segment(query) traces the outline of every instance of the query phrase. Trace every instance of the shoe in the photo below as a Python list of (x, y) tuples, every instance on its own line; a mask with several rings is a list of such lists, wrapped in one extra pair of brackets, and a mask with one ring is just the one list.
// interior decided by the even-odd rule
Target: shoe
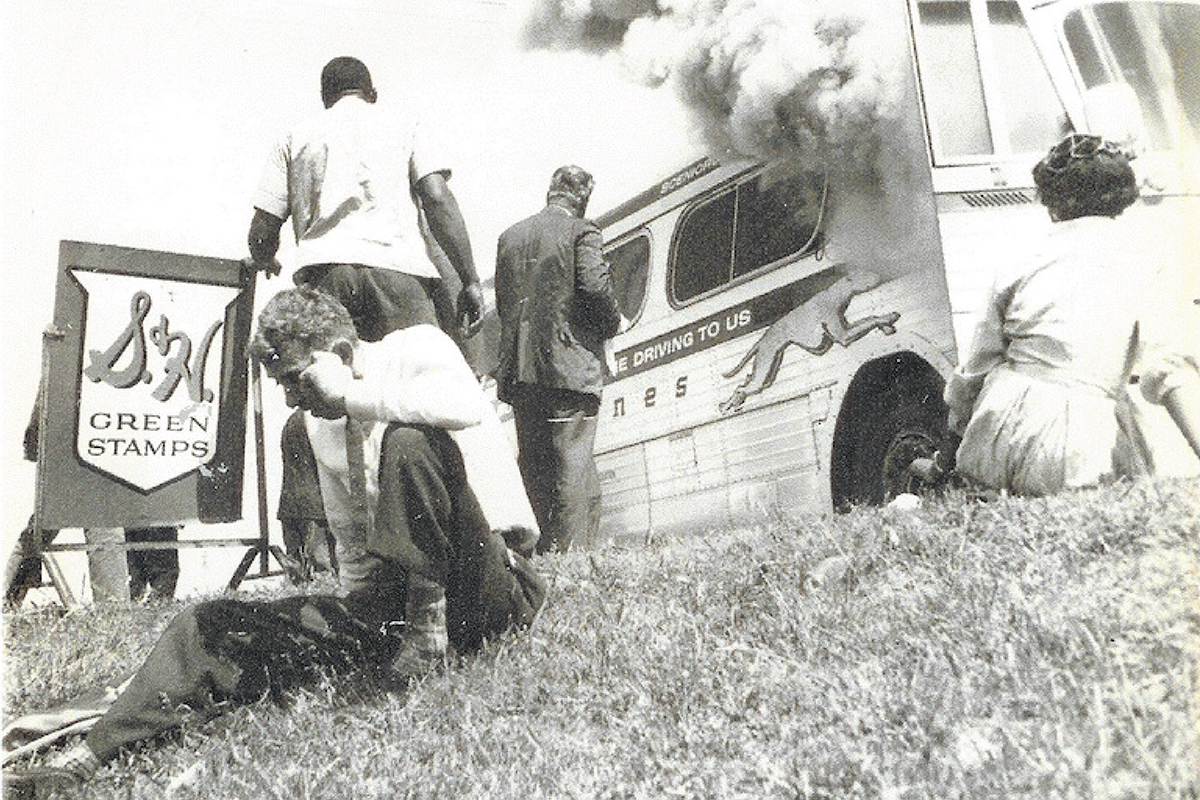
[(444, 589), (438, 583), (411, 572), (407, 577), (405, 619), (401, 632), (402, 642), (398, 653), (391, 662), (390, 674), (392, 679), (404, 683), (421, 678), (445, 666), (448, 648), (448, 634), (446, 620), (446, 601)]
[(76, 773), (70, 770), (58, 767), (47, 766), (3, 773), (4, 796), (6, 800), (50, 800), (56, 798), (63, 800), (81, 797), (83, 779)]
[(285, 553), (283, 549), (277, 546), (271, 546), (269, 549), (279, 563), (288, 579), (294, 585), (303, 585), (311, 582), (311, 570), (302, 558), (297, 558), (289, 554)]
[(508, 548), (526, 558), (532, 558), (540, 535), (535, 531), (524, 526), (517, 525), (499, 531)]
[(447, 650), (427, 650), (420, 648), (414, 641), (406, 641), (391, 663), (389, 678), (403, 686), (437, 672), (445, 668), (447, 657)]

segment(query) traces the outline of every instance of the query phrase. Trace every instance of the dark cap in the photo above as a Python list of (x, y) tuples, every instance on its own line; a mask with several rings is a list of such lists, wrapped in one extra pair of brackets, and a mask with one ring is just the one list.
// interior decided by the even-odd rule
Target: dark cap
[(548, 201), (557, 197), (565, 197), (575, 202), (585, 204), (591, 194), (594, 184), (592, 176), (586, 171), (579, 167), (571, 165), (558, 168), (553, 174), (547, 196)]
[(323, 98), (333, 98), (350, 91), (360, 91), (367, 94), (373, 93), (374, 89), (371, 76), (365, 64), (355, 57), (342, 56), (333, 59), (326, 64), (321, 73), (321, 93)]

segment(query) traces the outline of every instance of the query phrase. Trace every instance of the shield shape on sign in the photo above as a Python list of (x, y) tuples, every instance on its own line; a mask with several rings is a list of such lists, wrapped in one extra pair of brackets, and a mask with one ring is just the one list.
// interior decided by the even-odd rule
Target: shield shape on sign
[(80, 461), (146, 494), (202, 467), (215, 456), (221, 393), (221, 367), (227, 308), (240, 295), (237, 288), (126, 274), (76, 269), (69, 272), (84, 290), (85, 303), (80, 370), (80, 390), (75, 442)]

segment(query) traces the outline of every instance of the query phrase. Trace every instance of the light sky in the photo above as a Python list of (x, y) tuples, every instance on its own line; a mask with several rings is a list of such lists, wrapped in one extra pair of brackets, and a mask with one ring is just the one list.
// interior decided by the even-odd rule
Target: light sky
[[(541, 207), (550, 173), (562, 163), (579, 163), (598, 179), (589, 212), (599, 214), (699, 156), (700, 147), (683, 110), (668, 90), (647, 90), (625, 79), (616, 65), (580, 55), (523, 52), (515, 41), (523, 0), (67, 0), (13, 0), (0, 9), (0, 87), (4, 108), (0, 129), (4, 318), (0, 448), (5, 556), (33, 506), (34, 467), (21, 459), (21, 438), (40, 372), (40, 334), (52, 317), (59, 240), (68, 239), (230, 258), (243, 257), (251, 196), (269, 145), (293, 120), (320, 109), (318, 79), (321, 66), (336, 55), (357, 55), (371, 68), (382, 103), (418, 101), (443, 132), (455, 169), (451, 184), (464, 212), (481, 276), (491, 275), (496, 237), (506, 226)], [(290, 283), (285, 279), (258, 283), (258, 303)], [(253, 509), (252, 464), (247, 463), (247, 509)], [(275, 442), (268, 438), (268, 463), (278, 459)]]

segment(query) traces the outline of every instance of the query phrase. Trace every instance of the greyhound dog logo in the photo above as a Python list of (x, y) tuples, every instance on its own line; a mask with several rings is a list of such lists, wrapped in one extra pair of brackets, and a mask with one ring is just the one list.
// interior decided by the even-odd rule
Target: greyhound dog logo
[(782, 362), (786, 348), (793, 343), (817, 357), (826, 353), (835, 343), (847, 347), (877, 328), (887, 335), (895, 334), (894, 325), (901, 315), (897, 312), (870, 316), (847, 322), (845, 312), (854, 297), (877, 287), (883, 282), (875, 272), (856, 270), (846, 273), (832, 285), (816, 294), (770, 325), (762, 336), (748, 351), (735, 367), (723, 374), (730, 379), (753, 360), (750, 372), (720, 407), (722, 412), (738, 411), (749, 396), (759, 393), (773, 384)]

